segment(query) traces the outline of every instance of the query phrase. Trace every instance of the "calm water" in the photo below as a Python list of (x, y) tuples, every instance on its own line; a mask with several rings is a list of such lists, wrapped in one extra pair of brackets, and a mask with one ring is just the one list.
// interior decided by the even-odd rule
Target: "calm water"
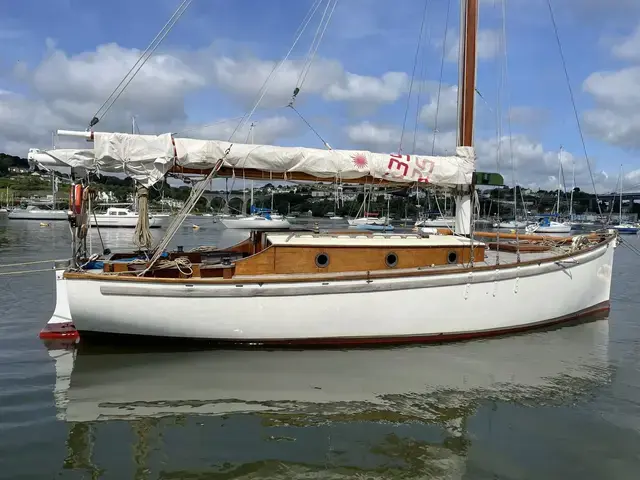
[[(611, 318), (553, 331), (442, 346), (330, 351), (254, 351), (250, 350), (186, 351), (113, 350), (81, 348), (76, 351), (47, 351), (37, 336), (54, 307), (54, 275), (47, 273), (0, 277), (0, 478), (202, 479), (311, 478), (576, 479), (636, 479), (640, 466), (640, 284), (637, 279), (640, 261), (628, 248), (617, 249)], [(63, 221), (44, 228), (36, 222), (10, 222), (0, 216), (0, 264), (68, 257), (69, 228)], [(204, 243), (223, 245), (235, 243), (241, 233), (218, 229), (210, 219), (198, 219), (200, 231), (185, 227), (174, 244), (189, 247)], [(105, 229), (102, 236), (108, 247), (127, 247), (131, 232)], [(640, 239), (625, 239), (640, 247)]]

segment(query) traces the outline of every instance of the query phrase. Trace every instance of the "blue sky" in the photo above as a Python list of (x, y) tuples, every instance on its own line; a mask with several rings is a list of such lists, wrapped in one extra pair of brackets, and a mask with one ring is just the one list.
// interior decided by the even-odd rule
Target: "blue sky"
[[(454, 60), (459, 21), (457, 0), (429, 0), (425, 36), (412, 96), (407, 95), (425, 0), (339, 0), (297, 103), (297, 108), (333, 147), (396, 151), (408, 97), (410, 106), (403, 151), (412, 150), (416, 109), (426, 108), (418, 127), (417, 150), (431, 152), (432, 129), (440, 72), (445, 31), (447, 35), (436, 141), (439, 152), (453, 147), (457, 66)], [(0, 150), (25, 155), (27, 147), (47, 147), (54, 128), (83, 128), (116, 84), (179, 4), (177, 0), (86, 2), (75, 0), (5, 2), (0, 27)], [(195, 0), (158, 51), (100, 126), (104, 129), (127, 129), (133, 114), (144, 132), (184, 131), (193, 136), (226, 139), (235, 124), (228, 120), (245, 113), (273, 63), (283, 56), (313, 0), (237, 0)], [(496, 170), (497, 124), (507, 137), (510, 117), (513, 136), (511, 143), (501, 140), (503, 169), (514, 157), (519, 184), (548, 187), (556, 181), (557, 151), (561, 144), (569, 152), (563, 161), (566, 171), (575, 159), (578, 181), (585, 188), (590, 183), (546, 0), (509, 0), (506, 4), (507, 57), (502, 47), (503, 7), (499, 0), (482, 0), (481, 5), (478, 88), (484, 99), (478, 98), (476, 140), (481, 168)], [(640, 76), (640, 33), (640, 3), (629, 0), (552, 0), (575, 97), (600, 190), (613, 189), (620, 163), (624, 164), (628, 185), (640, 183), (635, 156), (640, 145), (640, 120), (634, 107), (640, 107)], [(259, 142), (320, 147), (321, 143), (290, 109), (279, 108), (289, 97), (314, 34), (324, 1), (266, 98), (256, 117), (255, 140)], [(508, 82), (505, 88), (497, 88), (506, 57)], [(445, 23), (447, 4), (451, 3), (449, 21)]]

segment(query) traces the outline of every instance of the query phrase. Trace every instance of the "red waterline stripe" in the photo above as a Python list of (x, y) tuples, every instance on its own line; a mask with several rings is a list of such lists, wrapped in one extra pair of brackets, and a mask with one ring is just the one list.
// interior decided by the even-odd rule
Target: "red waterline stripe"
[(79, 338), (79, 333), (72, 322), (64, 322), (62, 323), (58, 323), (46, 324), (39, 334), (39, 338), (43, 340), (51, 340), (74, 339)]

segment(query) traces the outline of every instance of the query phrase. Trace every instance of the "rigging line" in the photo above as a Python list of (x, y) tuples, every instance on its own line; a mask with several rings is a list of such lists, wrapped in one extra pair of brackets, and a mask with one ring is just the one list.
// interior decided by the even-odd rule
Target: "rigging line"
[(303, 25), (306, 29), (306, 25), (311, 19), (319, 7), (323, 0), (315, 0), (314, 2), (306, 14), (298, 28), (294, 34), (294, 38), (298, 36), (303, 30)]
[(328, 150), (332, 150), (332, 148), (323, 138), (319, 133), (300, 113), (293, 105), (294, 104), (290, 104), (289, 107), (298, 114), (298, 115), (302, 120), (322, 142)]
[[(142, 61), (149, 51), (153, 48), (153, 52), (162, 41), (166, 35), (166, 32), (163, 36), (163, 32), (168, 28), (169, 32), (178, 19), (179, 19), (193, 0), (183, 0), (171, 17), (165, 24), (131, 68), (116, 87), (109, 97), (104, 102), (98, 109), (92, 118), (97, 118), (101, 111), (106, 106), (126, 80), (128, 76), (132, 73), (138, 64)], [(106, 110), (101, 116), (102, 118), (106, 114)], [(154, 47), (155, 42), (159, 43)], [(143, 65), (146, 61), (144, 59)]]
[(184, 13), (190, 4), (192, 0), (188, 0), (189, 3), (186, 6), (175, 19), (170, 26), (164, 33), (152, 49), (136, 69), (126, 82), (120, 91), (107, 106), (101, 116), (104, 117), (124, 92), (128, 86), (133, 80), (137, 74), (155, 52), (162, 42), (170, 32), (173, 27), (181, 17)]
[(321, 42), (334, 12), (338, 2), (338, 0), (334, 0), (333, 6), (325, 23), (322, 31), (319, 38), (312, 55), (308, 63), (308, 66), (305, 73), (303, 79), (302, 77), (302, 82), (299, 86), (300, 89), (304, 83), (309, 72), (316, 55)]
[(68, 259), (54, 259), (50, 260), (43, 260), (26, 262), (22, 262), (10, 264), (4, 264), (0, 265), (0, 268), (4, 268), (22, 266), (33, 265), (47, 263), (51, 263), (64, 262), (70, 260)]
[[(420, 76), (419, 87), (416, 104), (416, 112), (414, 126), (412, 149), (412, 152), (416, 152), (417, 134), (420, 117), (420, 105), (425, 83), (426, 69), (427, 61), (426, 63), (426, 58), (423, 58), (421, 66)], [(424, 43), (425, 48), (429, 45), (431, 41), (431, 27), (429, 23), (427, 25), (427, 32)]]
[[(502, 43), (504, 56), (503, 59), (503, 79), (504, 83), (503, 87), (506, 93), (507, 125), (509, 141), (509, 153), (513, 186), (514, 208), (515, 233), (517, 262), (520, 263), (520, 247), (517, 219), (517, 193), (518, 185), (513, 150), (513, 140), (511, 116), (511, 101), (509, 85), (508, 64), (507, 30), (506, 31), (507, 15), (506, 2), (501, 2), (502, 12)], [(524, 203), (521, 208), (526, 211)]]
[(402, 147), (406, 126), (410, 105), (413, 88), (417, 66), (419, 60), (419, 56), (422, 44), (422, 40), (427, 13), (428, 12), (429, 0), (425, 0), (421, 23), (420, 28), (419, 35), (414, 58), (412, 74), (410, 82), (409, 89), (401, 134), (398, 150), (398, 153), (402, 153)]
[(266, 93), (274, 75), (288, 59), (293, 51), (309, 23), (312, 17), (312, 16), (307, 15), (303, 21), (302, 26), (298, 28), (295, 38), (290, 48), (282, 59), (276, 64), (267, 77), (257, 95), (257, 100), (252, 108), (238, 124), (229, 137), (229, 141), (231, 141), (236, 132), (240, 129), (243, 128), (259, 106)]
[[(153, 267), (169, 244), (188, 215), (201, 197), (209, 181), (216, 176), (234, 144), (230, 144), (222, 157), (211, 170), (203, 181), (193, 188), (189, 197), (171, 224), (169, 225), (165, 234), (155, 247), (155, 251), (151, 261), (141, 275)], [(243, 128), (259, 106), (266, 93), (269, 86), (274, 75), (290, 56), (309, 23), (311, 16), (306, 15), (301, 27), (297, 29), (297, 34), (290, 48), (280, 62), (276, 64), (265, 80), (261, 88), (258, 93), (258, 97), (253, 107), (236, 126), (229, 137), (229, 143), (240, 128)]]
[[(502, 70), (500, 67), (500, 75), (496, 75), (497, 80), (496, 84), (497, 92), (496, 91), (497, 102), (495, 114), (496, 114), (496, 169), (499, 173), (501, 168), (502, 132), (502, 101), (501, 94), (502, 80), (501, 78)], [(499, 196), (500, 190), (497, 190), (496, 207), (496, 219), (498, 232), (499, 234), (501, 218), (500, 215), (500, 200)], [(496, 235), (496, 265), (500, 265), (500, 235)], [(492, 206), (492, 202), (490, 202), (490, 207)], [(489, 210), (489, 214), (491, 215), (491, 210)]]
[[(328, 11), (331, 4), (331, 0), (327, 0), (327, 2), (321, 18), (316, 29), (316, 31), (308, 50), (305, 59), (305, 61), (300, 71), (296, 85), (296, 87), (300, 87), (303, 81), (302, 79), (304, 75), (307, 65), (309, 65), (314, 54), (314, 47), (320, 36), (320, 33), (326, 17)], [(322, 2), (324, 0), (318, 0), (317, 3), (316, 10)]]
[(16, 275), (32, 273), (45, 272), (52, 272), (56, 271), (52, 268), (47, 268), (45, 269), (36, 269), (17, 271), (4, 272), (0, 272), (0, 276), (5, 276)]
[[(243, 119), (246, 114), (244, 114), (235, 117), (224, 119), (219, 120), (209, 123), (184, 129), (183, 131), (173, 133), (174, 136), (181, 136), (186, 133), (217, 125), (221, 124), (228, 123)], [(259, 108), (258, 111), (275, 110), (285, 108), (289, 105), (287, 104), (276, 107), (267, 107)]]
[(576, 122), (578, 128), (579, 134), (590, 176), (591, 181), (596, 199), (596, 203), (598, 207), (599, 214), (602, 215), (602, 211), (598, 197), (595, 181), (584, 137), (572, 87), (564, 54), (555, 17), (551, 3), (551, 0), (547, 0), (547, 4), (554, 31), (555, 37), (559, 52), (569, 93)]
[(442, 49), (442, 55), (440, 67), (439, 81), (438, 85), (435, 116), (434, 121), (434, 128), (432, 142), (431, 155), (434, 155), (437, 131), (441, 92), (445, 59), (446, 55), (447, 39), (449, 27), (449, 18), (450, 14), (451, 0), (448, 0), (447, 5), (445, 21), (445, 28)]

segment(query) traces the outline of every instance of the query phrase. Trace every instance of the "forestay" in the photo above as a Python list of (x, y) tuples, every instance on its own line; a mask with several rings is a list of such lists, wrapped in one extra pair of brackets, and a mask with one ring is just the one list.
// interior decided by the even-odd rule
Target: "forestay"
[(454, 156), (429, 156), (374, 153), (362, 150), (332, 150), (232, 143), (222, 141), (173, 138), (170, 133), (156, 136), (118, 133), (93, 133), (94, 150), (54, 150), (48, 151), (30, 150), (29, 159), (46, 167), (79, 167), (106, 173), (123, 173), (148, 187), (160, 180), (172, 168), (211, 169), (220, 158), (224, 158), (224, 166), (239, 169), (249, 169), (277, 173), (302, 173), (318, 178), (350, 180), (367, 177), (401, 183), (419, 182), (444, 186), (471, 185), (475, 164), (475, 153), (472, 147), (458, 147)]

